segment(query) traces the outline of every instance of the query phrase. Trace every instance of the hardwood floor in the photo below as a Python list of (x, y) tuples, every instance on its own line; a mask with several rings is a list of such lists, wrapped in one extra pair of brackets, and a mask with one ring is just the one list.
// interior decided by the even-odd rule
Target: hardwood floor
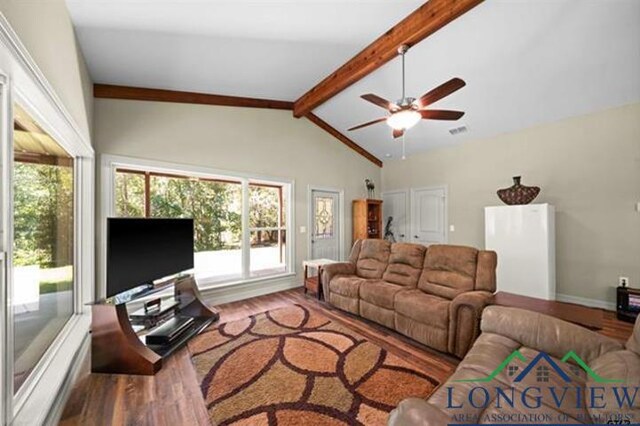
[[(64, 410), (60, 425), (209, 425), (208, 415), (188, 352), (184, 349), (168, 359), (160, 372), (154, 376), (87, 374), (77, 383)], [(430, 349), (381, 326), (332, 308), (316, 300), (313, 296), (305, 297), (301, 288), (217, 306), (221, 314), (221, 322), (233, 321), (254, 314), (297, 303), (318, 311), (332, 320), (339, 321), (381, 347), (392, 350), (396, 354), (419, 367), (427, 370), (435, 378), (444, 381), (450, 376), (458, 363), (457, 359)], [(605, 312), (603, 334), (619, 340), (625, 340), (631, 335), (632, 325), (616, 320), (613, 312)]]

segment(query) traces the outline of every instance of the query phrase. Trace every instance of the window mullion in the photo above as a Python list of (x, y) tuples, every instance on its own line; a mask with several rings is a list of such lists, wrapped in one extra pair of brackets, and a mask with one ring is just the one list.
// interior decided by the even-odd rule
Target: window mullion
[(247, 279), (250, 275), (250, 232), (249, 209), (249, 183), (247, 179), (243, 179), (242, 182), (242, 275), (243, 279)]
[(151, 217), (151, 203), (150, 201), (151, 197), (150, 193), (151, 189), (151, 182), (150, 184), (151, 173), (147, 171), (146, 173), (145, 171), (145, 186), (144, 190), (145, 196), (145, 217), (147, 218)]

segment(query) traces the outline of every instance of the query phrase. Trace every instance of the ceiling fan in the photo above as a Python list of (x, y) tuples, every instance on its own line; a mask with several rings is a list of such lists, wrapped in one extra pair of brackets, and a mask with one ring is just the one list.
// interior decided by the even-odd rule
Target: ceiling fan
[(465, 113), (461, 111), (426, 109), (426, 107), (464, 87), (466, 84), (461, 78), (454, 78), (428, 92), (419, 98), (406, 97), (405, 92), (405, 54), (409, 48), (406, 44), (399, 47), (398, 52), (402, 57), (402, 98), (394, 103), (380, 97), (374, 94), (366, 94), (361, 96), (363, 99), (388, 110), (389, 115), (348, 129), (350, 131), (356, 130), (365, 127), (385, 121), (393, 130), (393, 137), (397, 138), (404, 135), (405, 131), (416, 125), (421, 119), (438, 120), (459, 120)]

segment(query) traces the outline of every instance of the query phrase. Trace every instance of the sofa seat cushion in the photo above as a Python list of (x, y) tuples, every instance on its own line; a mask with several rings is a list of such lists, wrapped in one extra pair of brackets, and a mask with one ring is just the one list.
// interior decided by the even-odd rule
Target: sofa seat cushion
[(447, 299), (426, 293), (417, 289), (403, 290), (396, 295), (395, 302), (395, 309), (398, 313), (421, 323), (440, 328), (447, 329), (449, 324), (449, 308), (451, 301)]
[(350, 275), (336, 275), (331, 281), (329, 285), (330, 292), (338, 294), (345, 297), (354, 298), (359, 299), (359, 290), (361, 283), (365, 282), (365, 279), (356, 276)]
[(389, 283), (381, 280), (370, 280), (360, 286), (360, 299), (374, 305), (388, 309), (393, 309), (395, 296), (397, 293), (405, 288), (404, 286)]

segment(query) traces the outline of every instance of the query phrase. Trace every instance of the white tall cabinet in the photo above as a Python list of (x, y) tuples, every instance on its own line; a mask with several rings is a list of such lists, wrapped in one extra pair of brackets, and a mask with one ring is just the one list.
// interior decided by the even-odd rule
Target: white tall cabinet
[(485, 243), (486, 249), (496, 251), (498, 256), (497, 275), (497, 290), (548, 300), (556, 300), (555, 241), (555, 211), (554, 206), (547, 204), (531, 204), (529, 205), (501, 206), (485, 207)]

